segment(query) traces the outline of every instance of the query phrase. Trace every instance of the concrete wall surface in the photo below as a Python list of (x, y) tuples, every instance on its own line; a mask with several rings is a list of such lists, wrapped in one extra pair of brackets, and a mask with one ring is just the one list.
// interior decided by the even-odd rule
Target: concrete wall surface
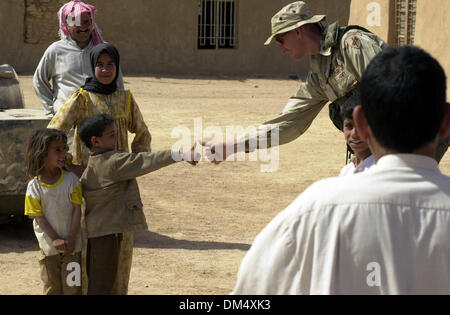
[(377, 35), (389, 44), (393, 44), (395, 41), (395, 19), (394, 8), (395, 0), (379, 0), (375, 1), (371, 0), (358, 0), (356, 1), (352, 1), (350, 11), (351, 12), (348, 24), (355, 25), (359, 25), (368, 29), (372, 32)]
[[(236, 0), (237, 8), (237, 47), (232, 49), (197, 50), (198, 0), (91, 0), (90, 3), (96, 6), (99, 13), (97, 21), (105, 39), (118, 47), (121, 53), (123, 71), (125, 75), (137, 74), (226, 75), (305, 75), (308, 68), (308, 57), (301, 61), (295, 61), (288, 55), (281, 54), (276, 44), (267, 47), (262, 44), (270, 34), (270, 18), (291, 0)], [(56, 37), (58, 31), (56, 12), (63, 0), (0, 0), (0, 37), (2, 41), (0, 48), (0, 64), (10, 63), (18, 73), (33, 73), (44, 51)], [(356, 24), (366, 27), (381, 37), (390, 44), (395, 43), (395, 0), (308, 0), (307, 2), (313, 14), (326, 14), (328, 24), (338, 19), (341, 25)], [(450, 0), (417, 0), (415, 43), (427, 50), (440, 61), (449, 76), (450, 70), (450, 56), (446, 53), (449, 47), (450, 30), (446, 13), (450, 11)], [(38, 17), (33, 20), (32, 28), (28, 25), (29, 15)], [(53, 24), (54, 30), (54, 38), (49, 30)], [(52, 5), (53, 12), (47, 12)], [(41, 32), (47, 35), (39, 38)], [(375, 18), (378, 12), (381, 19)]]
[(421, 47), (427, 51), (442, 64), (447, 76), (447, 101), (450, 101), (450, 88), (448, 79), (450, 76), (450, 31), (448, 15), (450, 11), (450, 0), (432, 0), (433, 5), (430, 5), (431, 0), (417, 0), (417, 12), (416, 21), (415, 40), (414, 44)]
[[(98, 10), (97, 23), (101, 29), (104, 38), (118, 47), (121, 53), (123, 71), (125, 75), (157, 73), (168, 74), (245, 75), (305, 75), (308, 67), (308, 60), (294, 61), (289, 55), (282, 55), (276, 44), (269, 47), (262, 45), (270, 33), (270, 19), (279, 9), (293, 1), (287, 0), (237, 0), (237, 49), (197, 50), (198, 0), (92, 0), (87, 2), (96, 6)], [(34, 6), (33, 14), (37, 14), (37, 9), (53, 5), (55, 13), (62, 0), (0, 0), (0, 37), (3, 41), (0, 50), (0, 64), (9, 63), (20, 73), (33, 73), (43, 53), (52, 40), (44, 40), (38, 41), (33, 37), (34, 43), (25, 43), (25, 34), (30, 34), (24, 18), (30, 5)], [(351, 0), (310, 0), (306, 2), (314, 14), (326, 14), (328, 23), (339, 19), (342, 25), (348, 24)], [(54, 24), (55, 39), (58, 28), (56, 14), (40, 13), (46, 23), (39, 23), (39, 19), (33, 23), (32, 35), (39, 35), (40, 31), (48, 33), (48, 25)]]

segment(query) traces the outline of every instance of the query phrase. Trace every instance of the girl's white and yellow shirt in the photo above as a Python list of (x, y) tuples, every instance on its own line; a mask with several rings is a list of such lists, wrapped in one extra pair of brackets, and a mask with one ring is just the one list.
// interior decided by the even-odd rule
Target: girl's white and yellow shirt
[[(25, 200), (25, 215), (34, 217), (43, 216), (59, 236), (66, 240), (70, 233), (73, 213), (73, 204), (82, 205), (82, 187), (76, 175), (72, 173), (62, 170), (59, 180), (54, 184), (51, 185), (43, 183), (38, 176), (31, 180), (28, 184)], [(56, 255), (60, 253), (53, 245), (52, 239), (48, 235), (44, 233), (35, 220), (33, 222), (34, 231), (39, 243), (40, 247), (46, 256)], [(77, 236), (75, 246), (75, 252), (81, 251), (82, 246), (81, 229), (80, 229)]]

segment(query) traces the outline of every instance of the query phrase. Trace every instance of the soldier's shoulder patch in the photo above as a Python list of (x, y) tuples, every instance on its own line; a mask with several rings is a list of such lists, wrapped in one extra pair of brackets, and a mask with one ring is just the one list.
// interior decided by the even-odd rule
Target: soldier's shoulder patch
[(361, 47), (361, 42), (359, 37), (354, 35), (346, 38), (345, 42), (346, 46), (353, 48), (358, 49)]

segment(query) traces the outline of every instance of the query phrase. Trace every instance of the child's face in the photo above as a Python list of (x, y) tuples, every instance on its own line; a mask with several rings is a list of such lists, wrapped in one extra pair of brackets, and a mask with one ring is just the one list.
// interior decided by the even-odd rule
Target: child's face
[(370, 151), (368, 144), (365, 141), (361, 140), (355, 127), (353, 119), (348, 118), (344, 118), (344, 126), (343, 130), (345, 138), (345, 139), (347, 143), (357, 155), (364, 152)]
[(45, 163), (46, 167), (51, 168), (60, 168), (64, 167), (65, 163), (65, 159), (67, 151), (67, 145), (65, 141), (59, 140), (54, 140), (50, 143)]
[(93, 147), (101, 148), (111, 150), (115, 150), (116, 148), (117, 139), (116, 134), (115, 125), (116, 124), (112, 123), (108, 125), (107, 125), (104, 130), (101, 137), (94, 137), (93, 142)]
[(116, 66), (113, 60), (110, 56), (109, 54), (104, 51), (100, 55), (97, 61), (95, 68), (95, 75), (98, 81), (103, 84), (106, 85), (110, 84), (114, 79), (116, 76)]

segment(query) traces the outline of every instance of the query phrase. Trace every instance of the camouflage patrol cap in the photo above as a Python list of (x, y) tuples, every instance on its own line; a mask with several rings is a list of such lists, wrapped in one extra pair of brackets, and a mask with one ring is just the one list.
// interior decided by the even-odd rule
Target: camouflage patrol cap
[(313, 15), (309, 9), (306, 3), (302, 1), (296, 1), (282, 8), (278, 13), (273, 16), (271, 20), (272, 28), (272, 34), (265, 43), (266, 46), (272, 43), (276, 35), (288, 32), (304, 25), (312, 23), (317, 23), (325, 19), (327, 17), (324, 15)]

